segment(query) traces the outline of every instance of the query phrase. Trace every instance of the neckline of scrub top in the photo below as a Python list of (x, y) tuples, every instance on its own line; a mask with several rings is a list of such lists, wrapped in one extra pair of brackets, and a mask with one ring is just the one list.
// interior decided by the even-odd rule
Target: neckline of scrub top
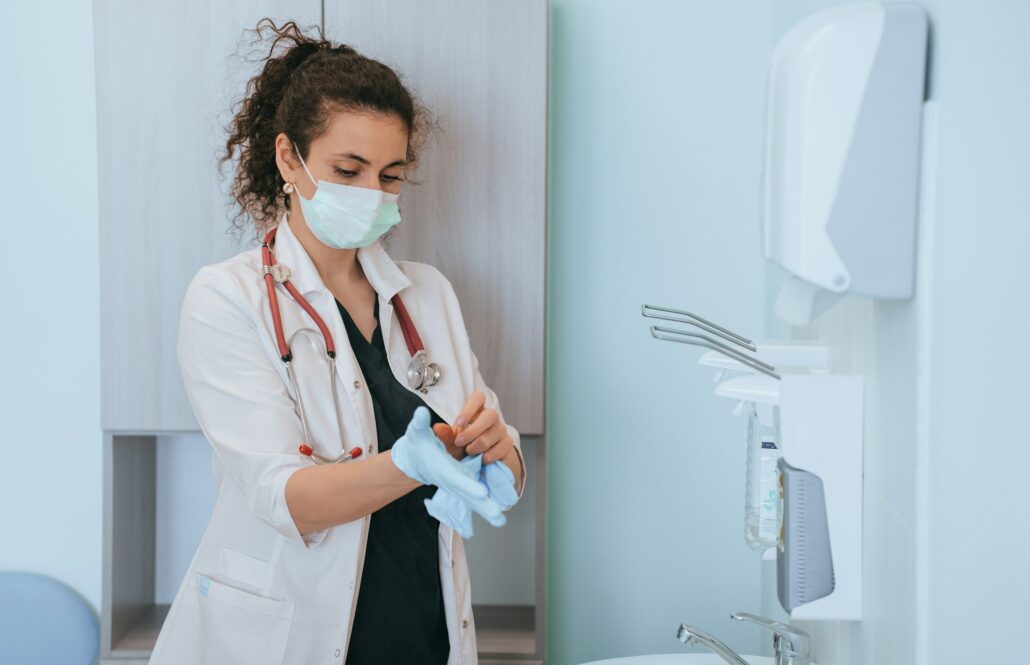
[(373, 347), (378, 351), (377, 336), (381, 336), (381, 330), (379, 318), (379, 299), (378, 294), (373, 290), (373, 295), (374, 305), (373, 312), (376, 324), (373, 330), (371, 340), (367, 339), (354, 321), (346, 307), (336, 298), (336, 302), (339, 310), (344, 320), (345, 325), (349, 335), (352, 330), (357, 333), (356, 336), (362, 342), (364, 347)]

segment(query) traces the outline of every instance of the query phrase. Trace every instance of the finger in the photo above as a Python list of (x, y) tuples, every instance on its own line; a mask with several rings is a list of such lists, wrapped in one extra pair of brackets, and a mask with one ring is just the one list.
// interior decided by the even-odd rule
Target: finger
[(470, 455), (485, 453), (500, 441), (507, 433), (504, 427), (498, 424), (485, 431), (477, 437), (470, 443), (465, 446), (466, 453)]
[(467, 456), (463, 447), (453, 446), (445, 446), (445, 449), (448, 454), (457, 461), (463, 461)]
[(454, 442), (455, 434), (453, 428), (449, 425), (445, 423), (436, 423), (432, 428), (435, 435), (449, 448), (454, 446)]
[(455, 440), (455, 444), (461, 446), (467, 446), (480, 435), (487, 431), (499, 421), (499, 415), (494, 409), (483, 409), (471, 424), (459, 433)]
[(464, 429), (477, 413), (481, 410), (485, 403), (485, 394), (481, 391), (477, 390), (472, 392), (468, 399), (456, 418), (454, 423), (455, 431), (459, 432)]
[(483, 460), (484, 465), (499, 461), (506, 459), (514, 448), (514, 443), (510, 435), (504, 434), (497, 443), (484, 453)]
[(437, 495), (434, 495), (433, 499), (425, 499), (424, 504), (429, 514), (441, 522), (449, 525), (465, 539), (469, 539), (473, 534), (472, 520), (464, 517), (469, 513), (470, 509), (467, 504), (459, 500), (454, 501), (456, 505), (453, 512), (448, 512), (445, 507), (436, 502)]
[(434, 434), (442, 441), (447, 452), (455, 459), (459, 461), (463, 459), (466, 454), (464, 448), (455, 446), (453, 441), (455, 436), (453, 428), (445, 423), (438, 423), (432, 426)]
[(431, 421), (430, 414), (428, 408), (424, 406), (419, 406), (416, 409), (408, 426), (407, 430), (410, 432), (415, 432), (421, 430), (429, 430)]
[(498, 527), (503, 526), (506, 522), (506, 518), (500, 505), (496, 500), (491, 497), (487, 497), (469, 502), (470, 508), (481, 515), (485, 520), (493, 526)]

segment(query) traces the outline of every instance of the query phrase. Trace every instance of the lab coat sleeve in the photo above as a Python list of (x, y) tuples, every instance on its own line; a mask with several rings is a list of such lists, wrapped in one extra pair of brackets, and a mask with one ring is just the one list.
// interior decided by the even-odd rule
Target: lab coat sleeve
[(478, 360), (474, 353), (470, 351), (472, 357), (475, 389), (481, 391), (485, 396), (485, 407), (496, 410), (509, 433), (513, 441), (519, 462), (521, 474), (521, 483), (518, 489), (518, 495), (521, 500), (526, 482), (526, 466), (522, 451), (519, 432), (512, 426), (506, 423), (501, 413), (497, 396), (486, 384), (478, 368)]
[(262, 348), (256, 324), (243, 305), (243, 298), (232, 275), (214, 266), (206, 266), (200, 269), (187, 288), (182, 307), (177, 345), (177, 354), (186, 393), (200, 427), (229, 475), (242, 489), (253, 512), (290, 541), (309, 547), (321, 542), (327, 530), (321, 530), (302, 537), (290, 513), (284, 497), (288, 477), (306, 463), (296, 451), (303, 438), (303, 428), (285, 384), (266, 350)]
[(457, 313), (457, 324), (456, 329), (462, 333), (462, 339), (458, 341), (470, 350), (473, 375), (473, 388), (482, 392), (485, 397), (484, 407), (495, 410), (512, 438), (519, 462), (522, 481), (518, 490), (518, 495), (521, 499), (526, 483), (526, 466), (521, 447), (520, 434), (514, 427), (506, 423), (500, 408), (499, 400), (496, 394), (486, 383), (478, 367), (478, 359), (472, 350), (466, 327), (457, 297), (449, 280), (434, 267), (440, 278), (445, 285), (444, 289), (450, 310)]

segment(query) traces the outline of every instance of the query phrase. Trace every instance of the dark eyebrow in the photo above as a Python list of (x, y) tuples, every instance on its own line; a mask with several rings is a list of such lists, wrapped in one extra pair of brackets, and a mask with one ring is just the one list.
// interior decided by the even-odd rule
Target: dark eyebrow
[[(370, 161), (362, 156), (355, 153), (335, 153), (334, 156), (338, 157), (342, 157), (354, 160), (366, 165), (370, 165)], [(391, 168), (397, 166), (404, 166), (407, 162), (406, 158), (401, 160), (396, 160), (387, 165), (383, 168)]]

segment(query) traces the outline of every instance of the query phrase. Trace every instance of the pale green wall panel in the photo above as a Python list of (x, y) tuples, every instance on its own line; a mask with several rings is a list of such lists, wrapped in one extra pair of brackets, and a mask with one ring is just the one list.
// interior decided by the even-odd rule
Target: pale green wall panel
[(770, 43), (770, 10), (765, 2), (633, 2), (558, 0), (552, 3), (551, 28), (547, 439), (548, 443), (548, 662), (563, 665), (606, 657), (687, 650), (673, 637), (679, 621), (689, 621), (725, 639), (733, 647), (752, 654), (761, 647), (758, 630), (729, 621), (731, 611), (761, 609), (760, 560), (743, 539), (744, 422), (731, 414), (732, 405), (712, 395), (711, 373), (696, 366), (697, 350), (652, 339), (639, 308), (645, 302), (685, 307), (751, 335), (761, 334), (764, 266), (760, 251), (758, 213), (765, 71)]

